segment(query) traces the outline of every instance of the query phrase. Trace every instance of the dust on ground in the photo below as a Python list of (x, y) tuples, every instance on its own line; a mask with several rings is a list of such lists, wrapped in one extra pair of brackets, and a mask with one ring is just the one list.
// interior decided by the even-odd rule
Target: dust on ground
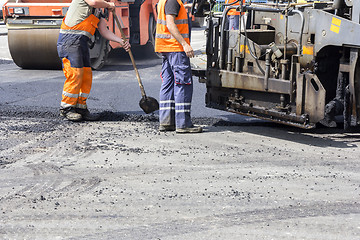
[(58, 109), (29, 109), (12, 107), (0, 109), (0, 173), (0, 235), (3, 239), (256, 239), (360, 239), (360, 208), (359, 133), (345, 133), (340, 130), (322, 130), (306, 131), (261, 121), (237, 123), (211, 118), (196, 118), (193, 122), (206, 128), (203, 134), (177, 134), (173, 132), (158, 133), (158, 116), (97, 111), (102, 121), (73, 123), (59, 118)]

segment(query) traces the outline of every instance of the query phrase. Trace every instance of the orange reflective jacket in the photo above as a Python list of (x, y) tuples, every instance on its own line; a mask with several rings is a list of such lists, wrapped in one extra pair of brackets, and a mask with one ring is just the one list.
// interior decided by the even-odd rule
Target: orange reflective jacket
[(66, 25), (64, 19), (62, 22), (60, 33), (65, 34), (80, 34), (88, 36), (90, 38), (95, 32), (97, 27), (100, 20), (94, 15), (92, 14), (84, 20), (78, 24), (72, 27), (70, 27)]
[[(155, 52), (180, 52), (184, 51), (182, 45), (172, 36), (167, 27), (166, 24), (165, 5), (167, 0), (160, 0), (157, 7), (158, 13), (155, 41)], [(175, 19), (175, 23), (180, 33), (187, 43), (190, 44), (189, 33), (188, 19), (187, 12), (181, 0), (177, 0), (180, 6), (180, 10), (177, 17)]]
[[(226, 14), (229, 15), (240, 15), (240, 12), (238, 12), (234, 9), (232, 9)], [(235, 2), (237, 0), (226, 0), (225, 3), (228, 4)], [(231, 5), (232, 6), (237, 6), (241, 5), (239, 4), (241, 0), (235, 4)], [(244, 4), (246, 0), (243, 0), (243, 2)]]

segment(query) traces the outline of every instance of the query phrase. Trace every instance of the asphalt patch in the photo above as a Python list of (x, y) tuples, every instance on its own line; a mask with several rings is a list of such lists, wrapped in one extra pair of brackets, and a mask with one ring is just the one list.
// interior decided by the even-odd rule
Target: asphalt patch
[(37, 133), (50, 132), (54, 131), (58, 129), (58, 126), (62, 124), (62, 122), (56, 121), (42, 121), (32, 124), (26, 124), (12, 125), (7, 127), (7, 131), (14, 131), (30, 133)]
[[(22, 106), (18, 106), (0, 105), (0, 117), (19, 118), (25, 118), (23, 119), (33, 118), (40, 119), (57, 120), (52, 122), (50, 121), (49, 129), (53, 129), (60, 123), (55, 121), (63, 121), (63, 117), (60, 116), (59, 112), (59, 108), (32, 107), (31, 110), (27, 107)], [(99, 121), (112, 121), (131, 122), (156, 124), (159, 122), (159, 118), (157, 114), (131, 114), (119, 112), (106, 111), (102, 111), (95, 109), (90, 112), (100, 115)], [(217, 118), (200, 117), (192, 118), (192, 123), (196, 125), (219, 126), (234, 126), (235, 123), (230, 122)], [(38, 131), (48, 123), (39, 123), (39, 125), (32, 125), (31, 127), (35, 127), (34, 131)], [(29, 128), (27, 126), (18, 127), (18, 131), (29, 131)]]
[(100, 120), (103, 121), (114, 121), (133, 122), (158, 122), (159, 120), (158, 116), (153, 114), (148, 115), (134, 114), (129, 114), (118, 112), (104, 111), (100, 113)]
[(57, 108), (49, 108), (31, 107), (31, 109), (29, 109), (29, 107), (22, 106), (18, 106), (0, 105), (0, 117), (5, 117), (26, 118), (34, 118), (55, 119), (60, 119), (59, 113), (59, 109)]

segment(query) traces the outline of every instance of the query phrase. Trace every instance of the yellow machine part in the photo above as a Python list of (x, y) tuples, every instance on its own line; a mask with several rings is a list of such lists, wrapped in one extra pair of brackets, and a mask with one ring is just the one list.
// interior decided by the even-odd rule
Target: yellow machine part
[(12, 57), (15, 64), (22, 68), (27, 69), (62, 69), (61, 61), (57, 53), (57, 41), (59, 34), (59, 29), (49, 28), (8, 28), (8, 42), (10, 53)]

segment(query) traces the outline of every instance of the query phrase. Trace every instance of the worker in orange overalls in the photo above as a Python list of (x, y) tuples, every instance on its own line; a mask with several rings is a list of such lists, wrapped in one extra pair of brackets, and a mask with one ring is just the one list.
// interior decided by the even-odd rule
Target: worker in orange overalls
[(89, 46), (88, 45), (89, 40), (97, 28), (102, 36), (108, 40), (114, 41), (120, 43), (127, 52), (130, 48), (129, 42), (124, 40), (117, 36), (108, 29), (106, 22), (102, 15), (100, 8), (106, 8), (110, 10), (115, 9), (115, 4), (106, 0), (73, 0), (62, 23), (57, 45), (58, 54), (62, 61), (63, 71), (66, 78), (63, 89), (60, 110), (60, 115), (71, 121), (77, 121), (86, 120), (90, 121), (99, 119), (98, 117), (90, 113), (87, 107), (86, 101), (90, 93), (92, 82), (92, 72), (90, 64)]
[[(240, 12), (236, 11), (236, 9), (230, 9), (227, 14), (228, 22), (229, 26), (228, 30), (239, 30), (239, 22)], [(230, 4), (236, 1), (237, 0), (226, 0), (225, 2), (226, 4)], [(237, 6), (241, 5), (239, 4), (241, 0), (238, 0), (240, 1), (230, 6)], [(243, 0), (243, 3), (245, 3), (245, 0)]]
[(202, 128), (192, 124), (190, 113), (193, 90), (193, 85), (190, 61), (190, 57), (194, 57), (194, 52), (190, 44), (189, 34), (190, 34), (188, 15), (184, 6), (181, 0), (160, 0), (157, 7), (158, 15), (155, 40), (155, 51), (162, 54), (162, 68), (161, 73), (162, 83), (160, 91), (160, 99), (159, 118), (160, 124), (159, 131), (175, 131), (178, 133), (198, 133), (202, 132)]

